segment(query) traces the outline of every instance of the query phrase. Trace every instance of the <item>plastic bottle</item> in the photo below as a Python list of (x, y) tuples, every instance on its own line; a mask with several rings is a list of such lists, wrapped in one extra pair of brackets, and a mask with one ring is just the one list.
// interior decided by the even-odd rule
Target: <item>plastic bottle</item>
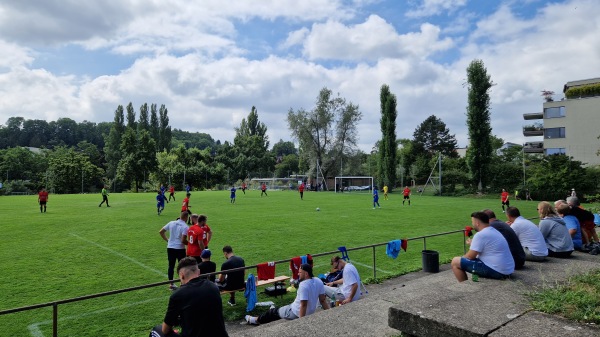
[(473, 266), (472, 275), (472, 281), (474, 282), (478, 282), (478, 276), (475, 272), (475, 270)]
[(331, 307), (334, 308), (332, 307), (336, 306), (336, 302), (335, 293), (333, 293), (332, 296)]

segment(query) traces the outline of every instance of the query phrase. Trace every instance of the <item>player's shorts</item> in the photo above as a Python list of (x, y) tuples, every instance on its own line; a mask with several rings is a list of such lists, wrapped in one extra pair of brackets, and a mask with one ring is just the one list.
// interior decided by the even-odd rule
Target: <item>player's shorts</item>
[(410, 199), (410, 195), (404, 195), (404, 199)]
[(162, 208), (164, 208), (165, 205), (164, 202), (159, 202), (158, 204), (157, 202), (157, 207)]
[(39, 204), (42, 205), (46, 205), (47, 203), (47, 201), (40, 201)]
[(479, 276), (486, 278), (497, 279), (504, 279), (508, 277), (508, 275), (501, 274), (483, 263), (481, 260), (477, 259), (471, 260), (461, 256), (460, 266), (462, 270), (469, 273), (473, 273), (473, 272)]

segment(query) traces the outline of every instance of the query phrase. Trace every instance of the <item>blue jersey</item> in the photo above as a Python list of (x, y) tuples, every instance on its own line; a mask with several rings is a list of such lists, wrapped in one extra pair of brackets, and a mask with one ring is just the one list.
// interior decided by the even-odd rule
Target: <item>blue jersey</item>
[(233, 187), (230, 189), (231, 195), (230, 193), (230, 198), (235, 198), (236, 189), (237, 188)]
[(378, 201), (378, 191), (379, 190), (375, 189), (373, 191), (373, 198), (374, 202)]
[(166, 199), (166, 197), (161, 193), (156, 196), (157, 205), (164, 205), (164, 203)]

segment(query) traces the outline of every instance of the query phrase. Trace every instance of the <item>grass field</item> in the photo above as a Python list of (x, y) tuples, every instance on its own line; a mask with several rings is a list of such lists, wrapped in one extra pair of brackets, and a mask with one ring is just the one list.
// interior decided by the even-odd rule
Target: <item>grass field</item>
[[(37, 205), (37, 196), (0, 196), (1, 229), (4, 235), (0, 249), (1, 270), (0, 275), (0, 310), (48, 302), (167, 280), (166, 244), (157, 233), (161, 227), (177, 217), (183, 193), (178, 192), (176, 202), (169, 203), (161, 216), (156, 216), (155, 193), (125, 194), (110, 194), (111, 208), (98, 208), (101, 195), (50, 195), (47, 213), (41, 214)], [(229, 204), (229, 191), (192, 192), (190, 204), (193, 212), (206, 214), (214, 234), (210, 247), (218, 267), (224, 260), (221, 249), (224, 245), (231, 245), (235, 253), (245, 259), (247, 265), (336, 250), (341, 245), (349, 248), (459, 229), (470, 223), (469, 214), (476, 209), (491, 208), (503, 219), (499, 199), (454, 198), (412, 195), (412, 206), (402, 206), (400, 193), (391, 194), (388, 201), (380, 199), (381, 209), (372, 210), (371, 197), (368, 193), (305, 193), (305, 201), (300, 201), (298, 193), (287, 191), (269, 191), (269, 197), (260, 197), (260, 191), (239, 192), (236, 205)], [(59, 336), (147, 336), (150, 327), (162, 321), (170, 292), (165, 285), (152, 288), (59, 306)], [(44, 308), (0, 316), (1, 336), (51, 336), (52, 308)], [(391, 277), (421, 268), (422, 241), (410, 241), (407, 253), (402, 252), (397, 259), (387, 258), (384, 246), (376, 249), (377, 277)], [(463, 252), (462, 234), (454, 234), (427, 239), (427, 248), (439, 251), (441, 261), (446, 262)], [(364, 281), (372, 278), (372, 249), (349, 252)], [(244, 316), (243, 294), (238, 294), (239, 304), (233, 308), (224, 306), (227, 319), (236, 319)], [(526, 217), (536, 216), (536, 202), (512, 201)], [(330, 256), (315, 258), (315, 274), (328, 272)], [(286, 265), (277, 265), (277, 275), (290, 274)], [(294, 295), (287, 295), (281, 302), (290, 302)], [(259, 294), (259, 301), (274, 300)]]

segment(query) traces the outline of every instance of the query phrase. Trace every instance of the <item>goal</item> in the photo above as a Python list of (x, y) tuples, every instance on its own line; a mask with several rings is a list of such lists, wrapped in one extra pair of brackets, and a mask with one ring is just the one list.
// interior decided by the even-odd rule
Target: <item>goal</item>
[(335, 178), (335, 193), (352, 192), (367, 192), (372, 193), (374, 181), (373, 177), (365, 176), (339, 176)]

